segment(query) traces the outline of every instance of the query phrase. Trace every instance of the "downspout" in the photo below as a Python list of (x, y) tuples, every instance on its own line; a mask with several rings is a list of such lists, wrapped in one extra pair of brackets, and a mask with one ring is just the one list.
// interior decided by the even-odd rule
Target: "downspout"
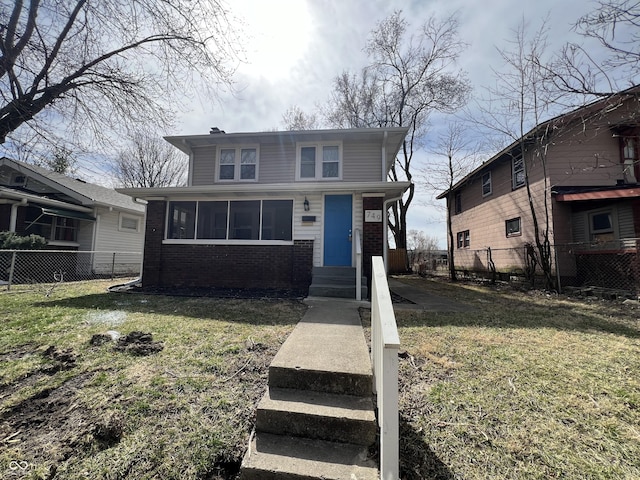
[(388, 132), (386, 129), (383, 133), (383, 140), (381, 152), (382, 160), (381, 159), (382, 164), (381, 173), (382, 171), (381, 181), (385, 183), (387, 175), (386, 158), (386, 144), (388, 137)]

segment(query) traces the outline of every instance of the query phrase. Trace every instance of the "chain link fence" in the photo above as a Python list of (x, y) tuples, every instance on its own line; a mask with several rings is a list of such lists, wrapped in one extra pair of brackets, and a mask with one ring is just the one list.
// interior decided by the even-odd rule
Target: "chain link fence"
[(139, 276), (141, 272), (142, 252), (109, 252), (87, 251), (57, 250), (0, 250), (0, 285), (5, 285), (9, 290), (12, 285), (37, 284), (98, 279)]
[[(640, 292), (640, 239), (632, 239), (556, 245), (550, 247), (553, 276), (560, 291), (578, 290), (585, 292), (592, 290), (604, 291), (617, 296), (637, 296)], [(538, 260), (538, 253), (535, 246), (523, 245), (517, 248), (503, 249), (484, 248), (480, 249), (455, 249), (454, 263), (457, 274), (462, 278), (480, 278), (492, 281), (503, 281), (536, 287), (544, 287), (544, 276)], [(413, 264), (413, 271), (423, 274), (440, 275), (448, 275), (448, 260), (441, 255), (426, 254)]]

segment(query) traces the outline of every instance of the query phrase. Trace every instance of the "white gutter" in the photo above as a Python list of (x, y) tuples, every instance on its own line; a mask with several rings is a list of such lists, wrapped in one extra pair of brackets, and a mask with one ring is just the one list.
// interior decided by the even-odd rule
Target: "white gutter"
[(90, 208), (47, 198), (36, 195), (20, 192), (2, 187), (0, 187), (0, 197), (26, 202), (31, 202), (49, 206), (52, 207), (56, 207), (68, 210), (72, 210), (90, 214), (93, 210)]

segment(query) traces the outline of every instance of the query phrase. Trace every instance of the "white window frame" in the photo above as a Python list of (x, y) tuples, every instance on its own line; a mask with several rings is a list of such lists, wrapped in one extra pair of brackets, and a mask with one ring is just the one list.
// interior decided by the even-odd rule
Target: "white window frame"
[[(481, 177), (482, 189), (482, 197), (486, 197), (492, 194), (492, 178), (491, 171), (490, 171), (483, 173)], [(485, 190), (485, 185), (489, 186), (488, 187), (488, 191), (486, 193)], [(488, 181), (485, 181), (485, 176), (488, 176)]]
[[(343, 145), (341, 141), (336, 142), (311, 142), (297, 143), (296, 148), (296, 181), (337, 181), (342, 180), (343, 172)], [(338, 147), (338, 177), (323, 177), (323, 159), (322, 152), (324, 147)], [(306, 147), (315, 147), (316, 151), (315, 168), (315, 173), (314, 177), (301, 177), (301, 156), (302, 148)]]
[[(289, 197), (255, 197), (251, 196), (246, 198), (226, 198), (173, 199), (167, 202), (165, 216), (165, 230), (163, 244), (200, 244), (223, 245), (290, 245), (294, 244), (295, 232), (296, 199)], [(291, 240), (266, 240), (262, 239), (263, 231), (263, 202), (271, 200), (283, 200), (292, 202), (291, 233)], [(246, 239), (229, 239), (230, 225), (230, 204), (235, 201), (259, 201), (260, 205), (259, 232), (259, 239), (252, 240)], [(198, 239), (198, 221), (200, 202), (218, 201), (227, 203), (227, 220), (226, 233), (227, 237), (224, 239)], [(170, 224), (172, 220), (170, 217), (171, 210), (170, 206), (171, 202), (191, 202), (195, 203), (194, 234), (193, 238), (186, 238), (180, 239), (167, 237), (171, 228)]]
[[(241, 182), (257, 182), (259, 177), (260, 152), (259, 145), (255, 145), (251, 144), (251, 145), (219, 145), (216, 152), (215, 173), (216, 182), (224, 183)], [(255, 178), (251, 179), (245, 179), (241, 178), (241, 165), (242, 151), (252, 149), (256, 151)], [(221, 150), (235, 150), (234, 163), (234, 179), (224, 179), (220, 178), (221, 162)]]
[[(139, 217), (132, 215), (128, 215), (121, 212), (119, 215), (118, 230), (123, 232), (138, 233), (140, 232), (141, 221), (141, 217)], [(136, 229), (128, 228), (122, 225), (125, 219), (132, 220), (136, 220)]]
[[(525, 185), (526, 181), (525, 164), (523, 155), (516, 156), (518, 157), (513, 157), (511, 162), (512, 170), (512, 188), (515, 189), (519, 188)], [(520, 171), (522, 174), (522, 181), (520, 182), (517, 181), (517, 175)], [(521, 168), (516, 171), (516, 162), (521, 162)]]

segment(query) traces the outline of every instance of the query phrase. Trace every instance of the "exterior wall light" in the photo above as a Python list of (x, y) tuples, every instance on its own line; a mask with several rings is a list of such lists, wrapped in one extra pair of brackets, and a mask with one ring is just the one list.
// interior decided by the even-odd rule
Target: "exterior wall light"
[(306, 196), (305, 195), (305, 199), (303, 205), (304, 207), (304, 211), (309, 211), (310, 209), (310, 204)]

